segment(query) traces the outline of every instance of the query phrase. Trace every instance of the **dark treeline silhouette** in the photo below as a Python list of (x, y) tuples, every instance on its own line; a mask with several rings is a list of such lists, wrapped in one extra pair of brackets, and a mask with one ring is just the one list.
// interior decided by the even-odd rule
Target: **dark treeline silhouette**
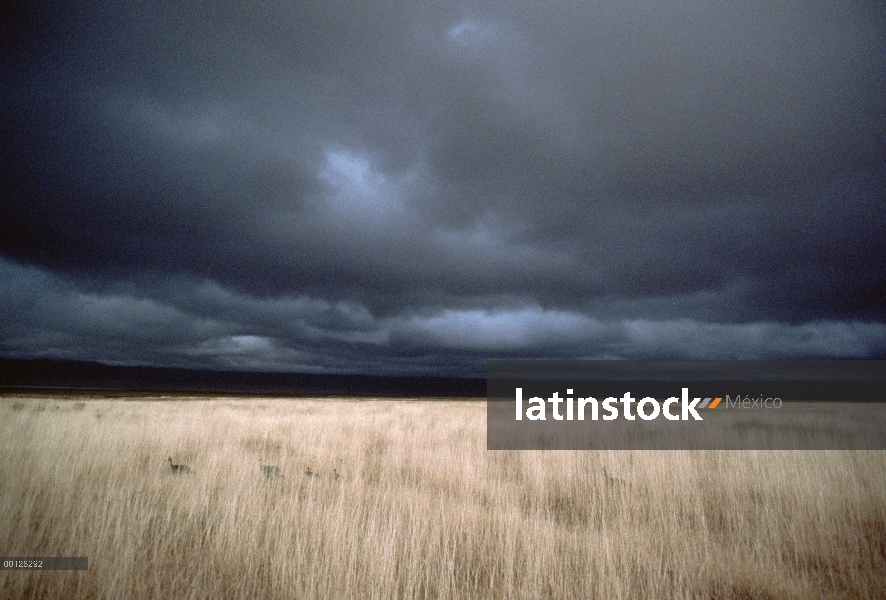
[(20, 390), (114, 391), (140, 393), (150, 392), (244, 394), (267, 394), (300, 396), (321, 395), (435, 398), (440, 397), (471, 398), (486, 397), (486, 380), (442, 377), (395, 377), (387, 376), (224, 371), (136, 366), (115, 366), (92, 362), (45, 359), (0, 359), (0, 389), (9, 392)]

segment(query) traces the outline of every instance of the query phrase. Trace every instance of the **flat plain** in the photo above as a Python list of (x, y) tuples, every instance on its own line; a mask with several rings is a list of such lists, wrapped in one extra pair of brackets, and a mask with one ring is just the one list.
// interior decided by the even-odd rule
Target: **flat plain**
[[(446, 401), (231, 398), (139, 398), (139, 400), (20, 397), (0, 398), (0, 554), (7, 556), (88, 556), (88, 571), (0, 571), (0, 593), (7, 598), (379, 598), (696, 598), (703, 599), (886, 598), (886, 451), (487, 451), (485, 401)], [(174, 471), (168, 459), (191, 472)]]

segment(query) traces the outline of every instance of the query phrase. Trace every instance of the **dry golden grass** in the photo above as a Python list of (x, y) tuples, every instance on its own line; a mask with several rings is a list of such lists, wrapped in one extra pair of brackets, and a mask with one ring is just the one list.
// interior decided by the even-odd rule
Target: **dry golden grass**
[[(9, 556), (89, 556), (89, 571), (0, 571), (0, 591), (7, 598), (458, 598), (886, 598), (886, 452), (513, 452), (485, 450), (485, 403), (304, 400), (87, 401), (7, 398), (0, 401), (0, 553)], [(263, 478), (258, 460), (281, 467), (283, 478)], [(191, 475), (173, 475), (167, 457), (191, 467)], [(602, 466), (626, 485), (607, 485)], [(304, 475), (309, 466), (319, 477)]]

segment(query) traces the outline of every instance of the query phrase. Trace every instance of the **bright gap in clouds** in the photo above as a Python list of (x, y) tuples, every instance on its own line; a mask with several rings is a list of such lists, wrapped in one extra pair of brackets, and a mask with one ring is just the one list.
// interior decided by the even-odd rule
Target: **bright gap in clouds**
[(511, 311), (445, 310), (441, 314), (430, 317), (415, 317), (408, 322), (407, 328), (417, 335), (429, 338), (442, 347), (492, 351), (512, 351), (524, 348), (536, 348), (550, 343), (574, 345), (599, 339), (606, 329), (597, 320), (583, 315), (558, 311), (546, 311), (536, 308), (525, 308)]
[(459, 23), (448, 30), (448, 35), (452, 38), (458, 40), (463, 40), (467, 38), (481, 34), (484, 28), (477, 22), (471, 20), (467, 20)]
[(424, 340), (428, 345), (454, 350), (484, 351), (492, 354), (525, 351), (531, 355), (540, 351), (550, 358), (582, 357), (591, 359), (610, 358), (638, 359), (653, 356), (684, 360), (818, 358), (845, 359), (881, 355), (886, 347), (886, 325), (860, 322), (847, 323), (823, 321), (792, 325), (770, 322), (734, 324), (710, 323), (685, 319), (653, 321), (641, 319), (601, 320), (579, 313), (528, 307), (512, 310), (491, 311), (477, 310), (446, 310), (435, 316), (410, 318), (402, 329), (408, 337)]
[(403, 205), (401, 200), (403, 193), (402, 187), (409, 184), (410, 178), (399, 181), (392, 181), (383, 173), (376, 170), (368, 158), (347, 150), (326, 151), (326, 165), (319, 175), (332, 189), (328, 199), (328, 206), (339, 217), (369, 225), (381, 225), (403, 215)]

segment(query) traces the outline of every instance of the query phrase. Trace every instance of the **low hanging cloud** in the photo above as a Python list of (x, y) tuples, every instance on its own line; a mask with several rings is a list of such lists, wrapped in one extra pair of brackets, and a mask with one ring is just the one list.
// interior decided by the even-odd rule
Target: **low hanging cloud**
[(8, 356), (98, 360), (119, 364), (141, 364), (263, 371), (344, 372), (360, 370), (390, 374), (417, 373), (462, 376), (484, 376), (487, 358), (624, 358), (719, 359), (858, 358), (886, 356), (886, 325), (876, 323), (820, 321), (796, 325), (768, 322), (733, 324), (709, 323), (690, 320), (602, 319), (576, 312), (544, 310), (538, 306), (486, 309), (447, 309), (436, 313), (377, 316), (360, 306), (294, 297), (258, 298), (222, 288), (215, 284), (179, 281), (171, 295), (158, 290), (156, 298), (136, 297), (130, 288), (94, 293), (44, 270), (1, 261), (4, 334), (2, 352)]
[(338, 2), (93, 3), (84, 8), (45, 5), (12, 9), (5, 22), (0, 67), (4, 161), (0, 162), (0, 261), (4, 275), (0, 327), (4, 355), (75, 357), (115, 362), (223, 368), (384, 373), (480, 373), (487, 358), (504, 356), (666, 358), (882, 357), (886, 288), (886, 11), (879, 3), (697, 2), (391, 2), (356, 7)]

